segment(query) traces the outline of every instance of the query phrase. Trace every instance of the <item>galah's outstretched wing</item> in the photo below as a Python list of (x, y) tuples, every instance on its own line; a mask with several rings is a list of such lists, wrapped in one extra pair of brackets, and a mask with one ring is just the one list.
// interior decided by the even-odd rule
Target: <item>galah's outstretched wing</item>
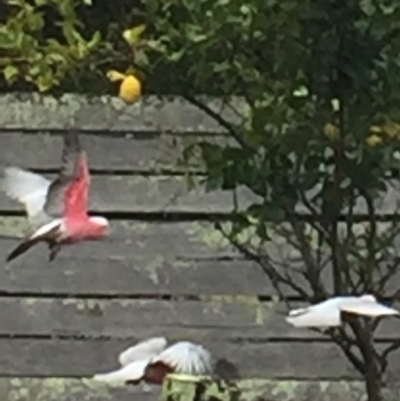
[(119, 355), (118, 359), (120, 364), (124, 366), (133, 362), (145, 359), (150, 359), (161, 353), (167, 346), (167, 342), (166, 338), (162, 337), (156, 337), (143, 341), (142, 341), (129, 348), (125, 350)]
[(200, 345), (185, 341), (181, 341), (174, 344), (166, 349), (154, 358), (151, 361), (146, 370), (154, 368), (157, 364), (162, 364), (172, 368), (173, 372), (192, 375), (202, 375), (211, 374), (213, 370), (213, 360), (210, 352)]
[(46, 198), (51, 182), (41, 175), (30, 172), (17, 167), (6, 167), (4, 170), (4, 177), (2, 181), (2, 189), (8, 197), (21, 203), (24, 207), (26, 211), (28, 220), (33, 227), (37, 227), (42, 224), (46, 223), (52, 219), (45, 213), (43, 209), (46, 202)]
[(148, 359), (133, 362), (126, 365), (117, 370), (105, 373), (94, 374), (93, 378), (94, 380), (108, 383), (123, 384), (130, 382), (137, 384), (143, 379), (144, 373), (149, 361)]
[(44, 209), (50, 216), (78, 217), (82, 215), (86, 216), (88, 199), (88, 193), (90, 182), (90, 178), (86, 160), (86, 154), (81, 149), (77, 131), (71, 130), (63, 135), (64, 144), (62, 154), (62, 166), (59, 175), (51, 184), (49, 188)]

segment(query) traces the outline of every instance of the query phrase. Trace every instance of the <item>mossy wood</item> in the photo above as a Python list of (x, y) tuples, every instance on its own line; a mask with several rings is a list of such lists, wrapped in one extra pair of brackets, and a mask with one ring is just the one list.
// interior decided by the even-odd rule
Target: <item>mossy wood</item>
[[(140, 132), (173, 131), (182, 133), (205, 132), (216, 133), (227, 133), (216, 121), (205, 113), (181, 98), (160, 98), (156, 96), (143, 96), (140, 101), (132, 105), (127, 105), (117, 97), (107, 96), (92, 98), (78, 95), (66, 94), (58, 98), (33, 94), (5, 94), (0, 96), (0, 127), (8, 129), (23, 130), (61, 130), (73, 124), (87, 130)], [(241, 120), (231, 108), (224, 105), (222, 100), (209, 98), (208, 105), (214, 111), (220, 113), (229, 121), (240, 124)], [(244, 107), (243, 101), (239, 98), (232, 100), (239, 109)]]
[[(9, 377), (0, 379), (0, 399), (10, 401), (74, 401), (78, 400), (85, 401), (154, 401), (160, 398), (160, 391), (159, 387), (147, 388), (140, 386), (110, 386), (88, 379), (79, 379), (58, 377), (38, 378), (26, 378)], [(268, 401), (308, 401), (312, 400), (335, 401), (359, 401), (363, 399), (364, 389), (364, 383), (357, 381), (325, 381), (321, 380), (309, 381), (283, 380), (277, 381), (265, 379), (250, 379), (238, 381), (238, 385), (241, 392), (240, 401), (251, 401), (262, 399)], [(399, 399), (399, 390), (398, 383), (393, 383), (392, 387), (385, 390), (385, 395), (388, 401), (394, 401)]]
[[(203, 342), (206, 347), (219, 356), (225, 358), (238, 367), (241, 378), (246, 379), (256, 378), (283, 379), (294, 377), (298, 380), (361, 380), (361, 376), (355, 370), (336, 345), (328, 342), (314, 341), (310, 342), (294, 341), (267, 341), (267, 342), (216, 340), (204, 338)], [(133, 343), (135, 339), (121, 339), (106, 337), (94, 339), (75, 338), (71, 339), (67, 338), (29, 337), (25, 338), (12, 338), (0, 339), (0, 376), (49, 377), (53, 376), (64, 377), (90, 377), (97, 372), (105, 372), (115, 369), (118, 365), (117, 354)], [(400, 350), (391, 354), (387, 376), (395, 381), (400, 375)], [(132, 335), (135, 335), (135, 316), (132, 316)], [(377, 348), (380, 350), (388, 344), (380, 343)], [(101, 332), (102, 322), (100, 317), (99, 322), (99, 332)], [(196, 340), (195, 336), (187, 336), (184, 338)], [(155, 335), (164, 334), (159, 332)]]
[[(100, 132), (83, 131), (80, 136), (80, 142), (90, 155), (89, 163), (92, 171), (97, 172), (110, 173), (117, 172), (137, 174), (144, 174), (165, 172), (172, 173), (183, 173), (187, 171), (204, 172), (203, 164), (199, 157), (190, 161), (190, 165), (183, 165), (179, 163), (182, 156), (182, 151), (184, 147), (203, 141), (223, 145), (235, 143), (227, 136), (196, 133), (184, 135), (177, 135), (173, 133), (143, 133), (132, 130), (128, 133), (112, 133), (108, 131)], [(40, 131), (36, 132), (12, 132), (2, 131), (0, 126), (0, 159), (2, 163), (12, 165), (22, 165), (26, 168), (44, 171), (50, 170), (59, 171), (62, 146), (61, 132), (53, 133)]]
[[(263, 343), (280, 340), (284, 341), (305, 339), (319, 341), (326, 338), (317, 332), (293, 328), (284, 321), (287, 306), (282, 303), (262, 302), (253, 297), (212, 296), (197, 300), (179, 299), (171, 300), (149, 299), (85, 299), (70, 297), (65, 298), (15, 297), (0, 297), (0, 337), (47, 337), (78, 338), (90, 340), (109, 338), (134, 341), (139, 338), (146, 338), (161, 332), (171, 340), (187, 337), (197, 341), (257, 341)], [(380, 326), (375, 336), (381, 342), (398, 338), (398, 323), (396, 319), (388, 318)], [(305, 303), (293, 302), (291, 307), (303, 307)]]
[(239, 401), (240, 397), (240, 390), (236, 386), (228, 384), (224, 382), (216, 382), (210, 377), (200, 377), (178, 374), (169, 374), (164, 380), (162, 387), (162, 392), (160, 397), (160, 401)]

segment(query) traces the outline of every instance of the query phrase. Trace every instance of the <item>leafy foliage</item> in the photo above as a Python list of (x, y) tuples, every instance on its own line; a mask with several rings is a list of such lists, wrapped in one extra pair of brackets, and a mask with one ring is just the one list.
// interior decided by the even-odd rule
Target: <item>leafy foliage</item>
[[(59, 1), (47, 0), (36, 0), (34, 5), (24, 0), (8, 0), (11, 15), (0, 28), (0, 47), (3, 55), (0, 60), (6, 81), (11, 84), (21, 77), (26, 81), (32, 83), (41, 91), (45, 91), (58, 84), (78, 61), (83, 60), (99, 43), (101, 38), (98, 32), (85, 40), (80, 31), (81, 25), (77, 16), (77, 7), (89, 0), (63, 0)], [(44, 38), (42, 33), (49, 15), (53, 15), (57, 16), (54, 24), (62, 33), (62, 40), (56, 40), (52, 38)]]

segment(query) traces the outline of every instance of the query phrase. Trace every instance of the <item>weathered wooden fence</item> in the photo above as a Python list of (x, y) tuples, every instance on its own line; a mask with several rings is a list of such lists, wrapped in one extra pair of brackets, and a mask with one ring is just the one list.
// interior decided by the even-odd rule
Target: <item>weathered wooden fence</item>
[[(88, 153), (92, 175), (91, 211), (112, 218), (112, 236), (103, 243), (87, 243), (63, 249), (54, 263), (47, 263), (47, 249), (39, 246), (7, 266), (3, 261), (6, 254), (19, 240), (4, 237), (21, 234), (26, 226), (21, 206), (0, 195), (0, 267), (0, 398), (6, 400), (119, 400), (154, 400), (157, 393), (136, 388), (110, 388), (87, 380), (95, 373), (117, 367), (116, 355), (133, 342), (146, 336), (165, 335), (171, 339), (190, 339), (202, 342), (218, 355), (227, 357), (239, 367), (246, 399), (252, 400), (262, 393), (269, 400), (311, 400), (314, 394), (320, 399), (357, 400), (362, 387), (357, 381), (360, 377), (335, 346), (315, 333), (294, 329), (283, 321), (283, 305), (274, 306), (265, 299), (274, 294), (271, 284), (257, 265), (243, 258), (220, 239), (208, 221), (209, 215), (227, 215), (232, 209), (231, 195), (220, 191), (208, 193), (200, 186), (188, 194), (183, 170), (175, 165), (183, 144), (195, 141), (200, 137), (213, 141), (226, 141), (229, 137), (215, 122), (191, 106), (176, 100), (164, 102), (151, 98), (129, 108), (116, 99), (85, 99), (81, 97), (65, 96), (59, 100), (30, 96), (0, 96), (0, 163), (19, 165), (51, 176), (57, 172), (60, 162), (61, 140), (58, 134), (73, 122), (83, 130), (81, 140)], [(399, 337), (399, 326), (396, 320), (388, 320), (378, 333), (380, 342)], [(392, 356), (389, 377), (400, 378), (399, 352)], [(241, 196), (244, 204), (252, 199), (245, 191)]]

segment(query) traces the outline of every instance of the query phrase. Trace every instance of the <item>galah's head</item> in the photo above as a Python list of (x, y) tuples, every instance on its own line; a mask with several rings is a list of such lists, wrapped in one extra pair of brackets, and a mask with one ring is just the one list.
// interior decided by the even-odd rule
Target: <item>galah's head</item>
[(109, 229), (110, 225), (108, 220), (106, 218), (99, 216), (93, 216), (88, 218), (91, 225), (90, 229), (91, 233), (91, 237), (96, 238), (102, 238), (108, 235), (109, 233)]

